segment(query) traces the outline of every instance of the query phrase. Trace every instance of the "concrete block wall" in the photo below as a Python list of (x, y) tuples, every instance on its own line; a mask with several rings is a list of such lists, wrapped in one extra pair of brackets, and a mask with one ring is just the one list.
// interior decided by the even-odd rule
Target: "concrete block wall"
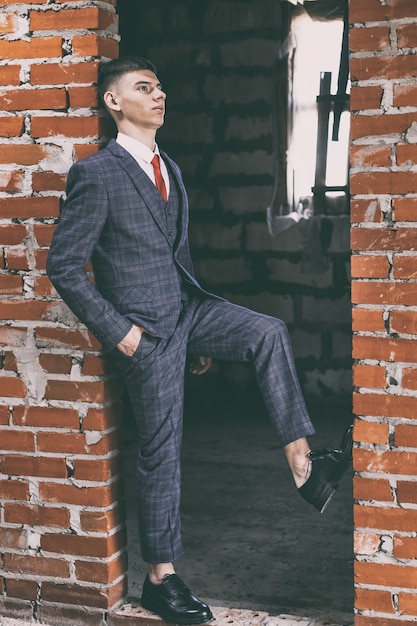
[(120, 458), (118, 448), (118, 425), (120, 420), (119, 383), (101, 359), (99, 343), (82, 327), (58, 298), (45, 274), (46, 256), (63, 195), (66, 174), (72, 162), (97, 150), (103, 127), (97, 113), (95, 84), (99, 59), (118, 55), (116, 0), (60, 2), (2, 0), (0, 9), (0, 338), (0, 614), (58, 624), (102, 624), (105, 611), (119, 602), (126, 593), (126, 561), (123, 516), (118, 502), (120, 489)]
[[(291, 333), (297, 365), (305, 393), (312, 396), (351, 395), (351, 328), (349, 258), (349, 216), (328, 218), (329, 245), (324, 253), (327, 265), (314, 271), (304, 252), (304, 243), (310, 231), (307, 223), (297, 225), (280, 237), (272, 237), (267, 230), (266, 210), (271, 200), (274, 183), (273, 140), (275, 125), (285, 112), (274, 109), (274, 91), (277, 87), (277, 61), (283, 28), (281, 21), (281, 3), (274, 0), (208, 0), (202, 3), (162, 0), (155, 6), (140, 0), (126, 0), (120, 5), (121, 51), (145, 55), (154, 62), (167, 92), (167, 113), (165, 125), (158, 133), (159, 142), (181, 166), (190, 198), (191, 221), (190, 238), (196, 273), (205, 286), (235, 302), (284, 319)], [(247, 373), (236, 367), (221, 366), (221, 377), (242, 385), (247, 385)]]
[(417, 621), (417, 478), (417, 383), (417, 291), (416, 286), (417, 240), (416, 236), (417, 168), (417, 42), (415, 36), (417, 25), (417, 3), (413, 0), (350, 0), (350, 35), (352, 91), (351, 207), (352, 227), (352, 272), (354, 384), (354, 410), (357, 416), (354, 433), (357, 444), (354, 451), (355, 543), (356, 626), (403, 626)]

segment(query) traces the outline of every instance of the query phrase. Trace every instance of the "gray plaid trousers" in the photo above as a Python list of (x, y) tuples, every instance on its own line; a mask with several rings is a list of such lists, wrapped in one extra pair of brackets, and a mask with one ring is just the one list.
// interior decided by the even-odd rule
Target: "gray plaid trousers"
[(112, 353), (121, 369), (127, 392), (138, 427), (139, 441), (137, 460), (137, 503), (141, 549), (144, 560), (151, 563), (174, 562), (183, 552), (180, 513), (180, 457), (182, 434), (184, 379), (186, 356), (206, 356), (221, 360), (252, 363), (263, 398), (277, 436), (278, 444), (282, 446), (314, 432), (304, 401), (296, 372), (287, 328), (281, 320), (252, 311), (225, 301), (207, 297), (190, 297), (184, 304), (175, 332), (166, 340), (143, 334), (137, 351), (133, 357), (127, 357), (116, 350)]

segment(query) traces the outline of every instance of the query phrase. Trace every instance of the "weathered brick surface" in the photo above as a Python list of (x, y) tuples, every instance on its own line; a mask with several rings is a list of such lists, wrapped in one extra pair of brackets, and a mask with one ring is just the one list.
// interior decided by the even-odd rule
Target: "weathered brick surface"
[[(118, 508), (119, 462), (117, 457), (120, 389), (100, 356), (100, 345), (69, 313), (57, 297), (44, 273), (47, 253), (62, 200), (67, 170), (75, 159), (95, 149), (103, 131), (97, 111), (96, 80), (100, 54), (117, 55), (117, 19), (114, 2), (50, 3), (39, 0), (23, 4), (4, 0), (0, 9), (0, 55), (4, 63), (0, 68), (0, 243), (2, 250), (0, 272), (0, 341), (3, 351), (0, 373), (0, 394), (4, 400), (0, 410), (0, 531), (1, 557), (0, 614), (30, 619), (33, 615), (53, 617), (53, 623), (65, 624), (70, 613), (80, 625), (79, 615), (85, 617), (85, 623), (103, 624), (103, 613), (125, 595), (125, 537)], [(89, 418), (92, 403), (98, 418)]]
[(354, 484), (356, 537), (355, 546), (356, 626), (390, 626), (415, 620), (417, 615), (416, 591), (417, 585), (415, 528), (417, 495), (416, 466), (417, 428), (415, 424), (417, 397), (417, 383), (415, 351), (417, 335), (417, 292), (415, 284), (417, 253), (415, 224), (417, 217), (415, 166), (417, 155), (415, 146), (417, 75), (414, 32), (417, 26), (416, 3), (409, 0), (382, 2), (375, 0), (349, 0), (350, 20), (355, 25), (350, 32), (353, 119), (351, 156), (352, 228), (352, 272), (354, 384), (355, 390), (353, 405), (356, 414), (354, 462), (356, 473)]

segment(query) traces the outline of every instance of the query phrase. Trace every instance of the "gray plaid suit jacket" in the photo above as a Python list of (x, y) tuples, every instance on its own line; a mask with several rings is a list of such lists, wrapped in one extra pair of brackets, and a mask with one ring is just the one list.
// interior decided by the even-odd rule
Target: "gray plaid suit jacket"
[[(133, 157), (113, 139), (102, 151), (74, 164), (70, 170), (67, 183), (67, 197), (53, 238), (47, 263), (47, 272), (55, 288), (73, 312), (96, 336), (106, 351), (113, 349), (129, 331), (132, 322), (165, 339), (173, 333), (181, 310), (181, 283), (183, 279), (203, 291), (194, 277), (188, 242), (188, 205), (187, 196), (179, 168), (165, 153), (160, 153), (175, 177), (179, 191), (180, 209), (179, 230), (175, 246), (169, 241), (161, 207), (155, 204), (155, 186), (141, 170)], [(94, 283), (89, 276), (85, 267), (91, 259), (94, 271)]]

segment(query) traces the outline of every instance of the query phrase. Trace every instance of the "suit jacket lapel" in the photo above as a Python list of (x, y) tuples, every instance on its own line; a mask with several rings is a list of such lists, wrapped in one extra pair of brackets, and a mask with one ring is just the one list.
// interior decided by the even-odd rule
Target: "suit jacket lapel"
[[(106, 147), (108, 149), (116, 156), (121, 167), (126, 171), (154, 219), (157, 225), (168, 241), (166, 229), (166, 221), (158, 208), (150, 200), (148, 194), (144, 193), (143, 187), (141, 182), (140, 167), (133, 157), (121, 146), (113, 139), (112, 139)], [(148, 181), (151, 185), (152, 181)]]

